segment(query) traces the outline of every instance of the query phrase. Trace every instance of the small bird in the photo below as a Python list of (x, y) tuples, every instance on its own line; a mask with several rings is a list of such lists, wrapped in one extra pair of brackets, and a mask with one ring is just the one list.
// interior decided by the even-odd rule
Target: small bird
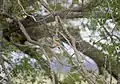
[(62, 48), (61, 49), (62, 42), (61, 44), (59, 37), (58, 39), (57, 35), (53, 35), (53, 43), (52, 48), (58, 48), (61, 55), (62, 56), (63, 56), (63, 52), (64, 52)]
[(56, 36), (58, 35), (53, 35), (53, 48), (56, 47), (60, 47), (61, 43), (60, 45), (60, 41), (58, 37)]

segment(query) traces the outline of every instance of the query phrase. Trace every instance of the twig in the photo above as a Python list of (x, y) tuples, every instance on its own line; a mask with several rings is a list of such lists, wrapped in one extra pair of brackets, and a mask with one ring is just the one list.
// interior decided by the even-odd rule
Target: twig
[[(97, 81), (96, 81), (89, 76), (90, 75), (87, 71), (82, 64), (83, 62), (82, 61), (84, 58), (85, 57), (80, 55), (82, 54), (76, 49), (75, 38), (71, 35), (67, 29), (68, 28), (63, 27), (63, 23), (59, 16), (56, 16), (56, 17), (58, 20), (58, 24), (60, 24), (60, 25), (63, 29), (65, 32), (69, 37), (71, 41), (72, 47), (74, 49), (76, 57), (78, 63), (78, 67), (81, 68), (81, 71), (77, 71), (91, 84), (98, 84)], [(81, 64), (80, 65), (80, 63), (81, 63)]]
[[(40, 43), (35, 41), (31, 39), (24, 27), (20, 21), (18, 19), (18, 22), (20, 29), (25, 36), (27, 40), (31, 43), (38, 45), (43, 52), (46, 57), (48, 60), (48, 61), (50, 65), (51, 61), (48, 56), (48, 55)], [(51, 74), (51, 75), (53, 78), (53, 84), (58, 84), (56, 82), (57, 80), (58, 79), (54, 78), (56, 76), (52, 76), (56, 74), (52, 73)]]
[(27, 13), (21, 3), (20, 0), (17, 0), (19, 5), (24, 13), (28, 16), (32, 18), (34, 18), (32, 19), (36, 22), (38, 22), (34, 16)]

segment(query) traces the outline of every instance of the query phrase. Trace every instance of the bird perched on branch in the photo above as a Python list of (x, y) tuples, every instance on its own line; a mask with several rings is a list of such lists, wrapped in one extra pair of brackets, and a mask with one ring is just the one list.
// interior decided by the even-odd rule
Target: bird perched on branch
[(54, 47), (58, 47), (62, 44), (60, 44), (60, 39), (56, 36), (58, 35), (54, 35), (52, 36), (53, 42), (53, 49)]

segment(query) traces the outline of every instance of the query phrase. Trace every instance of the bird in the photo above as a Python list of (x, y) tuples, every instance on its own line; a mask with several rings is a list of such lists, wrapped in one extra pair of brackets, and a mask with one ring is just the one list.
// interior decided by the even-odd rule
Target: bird
[(60, 47), (61, 43), (60, 44), (60, 40), (57, 35), (52, 35), (53, 43), (53, 48), (56, 47)]

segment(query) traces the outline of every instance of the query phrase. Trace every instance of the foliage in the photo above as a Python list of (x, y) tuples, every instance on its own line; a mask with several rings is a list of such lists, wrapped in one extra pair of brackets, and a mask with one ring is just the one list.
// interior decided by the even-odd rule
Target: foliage
[[(69, 57), (69, 53), (65, 51), (62, 44), (62, 50), (64, 51), (58, 51), (61, 53), (54, 54), (56, 53), (51, 53), (51, 52), (50, 48), (53, 47), (51, 43), (54, 42), (55, 46), (61, 44), (61, 41), (66, 41), (69, 45), (73, 43), (73, 39), (69, 41), (67, 40), (71, 39), (71, 37), (68, 33), (67, 34), (65, 29), (69, 28), (68, 30), (69, 32), (72, 25), (75, 28), (74, 24), (70, 25), (66, 23), (70, 21), (70, 20), (74, 15), (72, 12), (83, 14), (83, 20), (85, 17), (88, 21), (88, 23), (84, 24), (83, 24), (82, 20), (79, 26), (79, 27), (83, 26), (80, 30), (80, 31), (84, 30), (85, 31), (90, 32), (89, 36), (92, 40), (88, 42), (92, 44), (92, 46), (97, 46), (97, 50), (101, 49), (101, 53), (105, 53), (106, 54), (104, 64), (106, 70), (108, 67), (108, 71), (112, 74), (112, 69), (111, 67), (113, 64), (114, 68), (118, 65), (118, 69), (113, 70), (115, 74), (119, 73), (120, 66), (119, 68), (120, 57), (119, 53), (120, 47), (120, 26), (119, 28), (120, 22), (120, 13), (119, 15), (120, 10), (119, 3), (120, 5), (120, 0), (100, 0), (97, 2), (92, 3), (86, 0), (86, 4), (84, 1), (84, 4), (78, 2), (81, 0), (75, 0), (71, 3), (67, 2), (67, 0), (59, 2), (58, 3), (53, 0), (54, 4), (50, 3), (47, 3), (50, 1), (46, 0), (7, 0), (2, 0), (2, 5), (0, 2), (0, 31), (7, 32), (5, 31), (9, 31), (5, 34), (9, 36), (11, 41), (9, 43), (3, 34), (3, 40), (2, 51), (6, 57), (8, 61), (5, 62), (9, 64), (10, 67), (13, 63), (13, 67), (8, 70), (9, 71), (12, 84), (44, 84), (48, 78), (48, 80), (50, 80), (54, 81), (54, 78), (51, 77), (51, 74), (55, 74), (58, 81), (62, 84), (76, 84), (75, 82), (82, 83), (84, 79), (80, 77), (84, 77), (83, 74), (68, 74), (73, 72), (79, 67), (76, 67), (73, 60)], [(39, 37), (35, 31), (35, 27), (34, 27), (30, 29), (28, 25), (34, 24), (36, 27), (36, 24), (39, 25), (38, 33), (40, 29), (43, 31), (40, 35), (42, 36), (42, 34), (46, 39), (47, 37), (43, 34), (44, 30), (48, 32), (46, 33), (53, 39), (47, 39), (47, 44), (45, 41), (41, 42), (42, 38), (36, 39), (30, 40), (32, 39), (27, 39), (29, 41), (33, 43), (21, 44), (20, 40), (26, 40), (26, 39), (26, 35), (20, 30), (20, 25), (16, 22), (19, 22), (19, 19), (24, 25), (29, 35), (33, 34), (36, 36), (29, 36), (32, 38), (37, 37), (35, 38)], [(15, 63), (12, 59), (12, 55), (9, 53), (14, 52), (19, 52), (17, 51), (27, 54), (28, 57), (23, 56), (23, 58), (18, 58), (19, 62), (20, 63)], [(65, 75), (61, 81), (59, 77), (59, 76), (63, 75), (63, 64), (67, 64), (70, 65), (70, 67), (66, 67), (67, 71)], [(55, 61), (56, 66), (60, 66), (57, 68), (59, 72), (55, 72), (53, 68), (55, 65), (51, 67), (52, 63)], [(59, 22), (62, 21), (61, 19), (56, 19), (57, 14), (61, 14), (61, 16), (64, 22)], [(113, 28), (109, 26), (107, 22), (108, 20), (112, 20), (109, 23), (116, 25)], [(44, 25), (45, 25), (45, 28), (39, 28), (40, 24), (37, 22), (40, 22)], [(49, 21), (54, 20), (55, 18), (55, 23), (46, 24), (48, 20), (48, 23)], [(59, 34), (57, 39), (53, 37), (53, 33)], [(93, 37), (96, 32), (98, 34), (97, 39)], [(76, 10), (75, 7), (80, 7), (83, 9), (79, 10)], [(38, 43), (40, 39), (40, 43), (44, 46), (41, 46), (35, 42), (38, 41)], [(30, 62), (31, 58), (35, 60), (35, 63)], [(85, 81), (90, 79), (88, 76), (85, 80)], [(53, 19), (49, 18), (49, 16), (53, 16)], [(71, 45), (73, 49), (76, 50), (73, 45)], [(57, 60), (55, 60), (54, 61), (55, 55)], [(40, 16), (36, 18), (37, 15), (41, 15)], [(11, 63), (10, 65), (8, 62), (9, 60)], [(39, 17), (41, 16), (40, 21), (39, 21)], [(48, 18), (49, 19), (46, 21), (44, 20)], [(72, 16), (69, 16), (69, 14), (72, 14)], [(52, 28), (48, 27), (50, 26), (54, 27)], [(21, 54), (17, 56), (21, 57)], [(76, 54), (77, 56), (76, 51), (75, 51), (75, 56)], [(87, 7), (90, 3), (91, 5)], [(44, 53), (46, 57), (43, 56)], [(1, 63), (0, 63), (1, 66), (3, 64)], [(63, 13), (59, 12), (63, 11)], [(88, 49), (87, 47), (88, 51), (91, 51)], [(72, 66), (72, 70), (71, 68), (71, 64)], [(105, 63), (108, 62), (108, 64)], [(73, 29), (72, 32), (74, 31)], [(93, 53), (95, 52), (90, 52)], [(51, 63), (49, 62), (52, 61)], [(58, 62), (60, 61), (61, 63)]]

